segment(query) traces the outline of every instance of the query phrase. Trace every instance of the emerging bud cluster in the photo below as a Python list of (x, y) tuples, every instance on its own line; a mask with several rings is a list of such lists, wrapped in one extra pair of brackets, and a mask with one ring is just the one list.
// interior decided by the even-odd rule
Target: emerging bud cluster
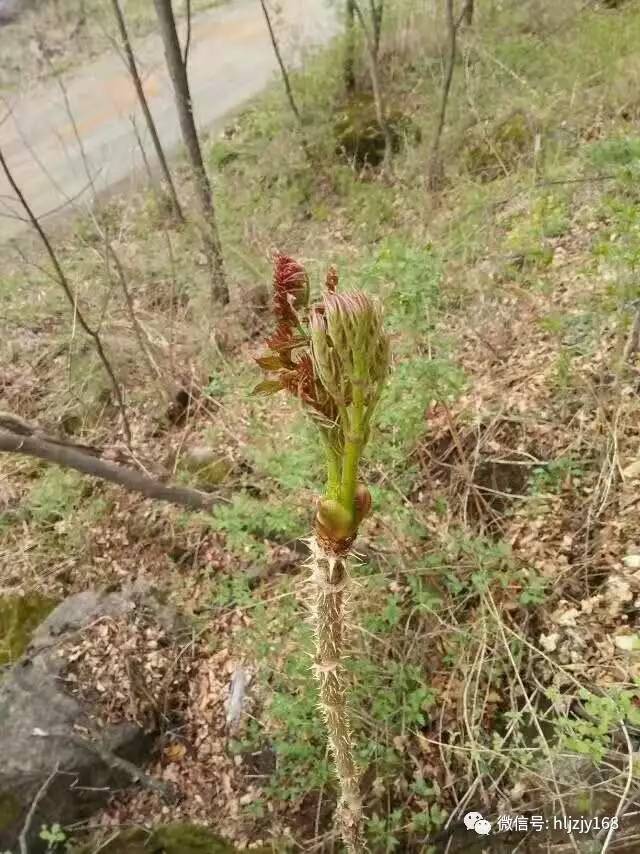
[(341, 294), (329, 293), (324, 296), (322, 305), (311, 312), (311, 335), (313, 362), (321, 382), (340, 409), (351, 405), (359, 398), (364, 410), (363, 418), (366, 428), (379, 398), (389, 370), (389, 341), (383, 330), (381, 306), (377, 300), (360, 291)]
[(277, 254), (274, 258), (274, 312), (277, 322), (276, 332), (266, 341), (269, 352), (255, 361), (270, 376), (256, 387), (256, 393), (271, 394), (283, 389), (298, 397), (311, 411), (318, 420), (327, 454), (329, 477), (327, 496), (319, 506), (315, 527), (325, 541), (346, 544), (353, 540), (359, 524), (370, 510), (370, 496), (365, 486), (357, 481), (359, 460), (368, 438), (371, 419), (389, 370), (389, 340), (383, 329), (382, 308), (377, 300), (361, 291), (337, 294), (338, 272), (332, 267), (327, 274), (324, 294), (318, 303), (310, 305), (309, 277), (301, 264), (288, 256)]
[(272, 394), (284, 389), (296, 396), (319, 416), (332, 424), (338, 415), (331, 399), (317, 378), (314, 369), (306, 329), (309, 298), (310, 293), (308, 276), (302, 265), (288, 256), (276, 254), (274, 258), (273, 299), (277, 327), (275, 332), (266, 342), (270, 353), (256, 359), (257, 365), (273, 376), (258, 385), (254, 391), (259, 394)]

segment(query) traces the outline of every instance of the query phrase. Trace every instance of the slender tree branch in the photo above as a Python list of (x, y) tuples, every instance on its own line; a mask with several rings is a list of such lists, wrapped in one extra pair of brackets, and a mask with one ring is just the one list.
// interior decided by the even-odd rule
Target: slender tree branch
[(186, 34), (183, 58), (183, 63), (186, 69), (188, 66), (189, 53), (191, 44), (192, 26), (192, 7), (191, 0), (185, 0), (186, 24)]
[(58, 738), (71, 743), (84, 750), (94, 754), (106, 765), (114, 770), (124, 772), (131, 780), (142, 788), (158, 794), (166, 803), (175, 803), (177, 799), (177, 794), (172, 784), (156, 780), (130, 761), (118, 756), (101, 743), (97, 734), (95, 740), (70, 732), (62, 732), (37, 730), (37, 737), (44, 738)]
[(384, 0), (379, 0), (376, 4), (376, 0), (370, 0), (370, 4), (373, 33), (373, 44), (376, 57), (378, 58), (382, 27), (382, 22), (384, 10)]
[(635, 314), (625, 345), (623, 353), (623, 360), (625, 363), (629, 362), (631, 358), (638, 350), (640, 346), (640, 301), (638, 301)]
[(229, 303), (229, 294), (224, 265), (222, 249), (216, 219), (212, 190), (203, 159), (195, 122), (187, 72), (177, 32), (171, 0), (153, 0), (163, 42), (166, 61), (172, 83), (182, 136), (190, 162), (203, 222), (202, 234), (212, 278), (212, 298), (224, 304)]
[(20, 854), (28, 854), (29, 835), (35, 814), (39, 805), (57, 774), (59, 770), (59, 762), (43, 782), (33, 799), (25, 819), (23, 827), (19, 837)]
[(370, 76), (372, 85), (377, 120), (383, 135), (385, 144), (384, 168), (388, 169), (391, 164), (392, 150), (392, 137), (386, 117), (385, 106), (379, 76), (378, 62), (373, 38), (370, 34), (358, 0), (352, 0), (354, 11), (357, 16), (363, 30), (369, 65)]
[(466, 0), (457, 19), (454, 14), (454, 0), (445, 0), (447, 27), (449, 42), (449, 49), (442, 92), (438, 121), (431, 148), (428, 172), (429, 189), (434, 190), (439, 188), (442, 180), (443, 170), (440, 152), (440, 145), (445, 123), (448, 102), (454, 71), (457, 48), (457, 36), (458, 30), (466, 14), (470, 0)]
[(355, 91), (356, 86), (355, 71), (355, 10), (353, 0), (346, 0), (345, 44), (344, 67), (344, 81), (345, 89), (348, 95), (352, 95)]
[(85, 173), (90, 185), (94, 202), (95, 203), (97, 196), (95, 186), (95, 180), (91, 172), (86, 152), (71, 106), (68, 93), (59, 71), (55, 67), (47, 53), (45, 51), (44, 55), (51, 74), (54, 78), (62, 94), (65, 106), (65, 110), (72, 126), (74, 135), (81, 157)]
[(182, 224), (185, 220), (184, 215), (180, 205), (175, 187), (159, 137), (155, 123), (148, 104), (129, 37), (119, 0), (112, 0), (113, 11), (117, 22), (128, 67), (137, 95), (156, 153), (167, 187), (175, 214)]
[(186, 487), (167, 485), (160, 480), (141, 473), (127, 467), (101, 458), (99, 449), (73, 443), (47, 435), (34, 426), (9, 413), (0, 412), (0, 452), (23, 454), (78, 471), (93, 477), (114, 483), (129, 491), (140, 493), (147, 498), (163, 501), (195, 510), (208, 510), (221, 500), (219, 497)]
[(282, 57), (272, 24), (270, 15), (267, 7), (266, 0), (260, 0), (260, 2), (267, 26), (273, 48), (281, 73), (287, 97), (292, 111), (298, 123), (302, 126), (302, 119), (293, 94), (288, 73), (283, 61)]
[(84, 331), (93, 341), (100, 360), (111, 382), (116, 398), (119, 409), (127, 444), (131, 445), (131, 433), (123, 393), (104, 348), (100, 334), (90, 326), (78, 305), (68, 280), (59, 262), (50, 240), (16, 182), (0, 148), (0, 164), (9, 183), (25, 211), (30, 222), (44, 245), (53, 267), (57, 280), (72, 308), (75, 317)]
[(149, 368), (151, 375), (160, 381), (162, 376), (159, 368), (154, 359), (148, 344), (148, 340), (137, 316), (133, 299), (128, 283), (123, 266), (112, 244), (105, 233), (105, 244), (106, 256), (105, 260), (108, 272), (110, 271), (109, 262), (109, 254), (111, 254), (117, 273), (125, 299), (133, 328), (141, 351)]
[(129, 118), (130, 119), (138, 147), (142, 158), (149, 183), (151, 184), (153, 180), (153, 175), (151, 167), (136, 121), (135, 115), (132, 113)]

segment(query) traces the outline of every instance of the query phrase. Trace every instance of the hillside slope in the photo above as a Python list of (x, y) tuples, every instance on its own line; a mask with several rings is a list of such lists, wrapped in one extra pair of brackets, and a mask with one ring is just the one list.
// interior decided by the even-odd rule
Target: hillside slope
[[(300, 546), (323, 475), (320, 451), (302, 413), (288, 399), (250, 396), (259, 374), (252, 361), (271, 325), (262, 284), (269, 281), (268, 251), (274, 246), (303, 260), (317, 288), (330, 264), (338, 266), (342, 288), (361, 286), (384, 298), (395, 362), (364, 472), (375, 510), (362, 533), (352, 616), (352, 697), (372, 851), (635, 851), (638, 847), (636, 756), (640, 723), (639, 331), (640, 175), (640, 3), (607, 4), (480, 2), (474, 26), (462, 32), (443, 141), (444, 182), (437, 194), (427, 190), (426, 167), (443, 79), (442, 21), (410, 3), (395, 3), (385, 25), (381, 57), (384, 92), (399, 131), (392, 173), (347, 160), (336, 137), (355, 116), (343, 93), (340, 44), (292, 79), (304, 120), (306, 150), (278, 83), (208, 148), (235, 302), (223, 315), (210, 311), (204, 267), (193, 230), (175, 228), (152, 193), (108, 203), (99, 223), (116, 236), (142, 322), (163, 373), (191, 391), (194, 406), (177, 425), (166, 419), (166, 393), (139, 356), (124, 298), (105, 281), (94, 224), (82, 221), (58, 243), (81, 300), (98, 313), (119, 375), (127, 384), (135, 447), (145, 459), (160, 460), (181, 479), (220, 488), (226, 499), (209, 516), (156, 507), (76, 476), (10, 457), (2, 459), (1, 584), (11, 590), (37, 588), (53, 595), (134, 575), (155, 578), (193, 618), (221, 665), (200, 676), (198, 702), (189, 707), (186, 750), (176, 729), (154, 772), (183, 786), (188, 798), (169, 810), (147, 792), (113, 802), (104, 823), (190, 818), (219, 825), (238, 841), (317, 851), (337, 850), (331, 822), (335, 794), (316, 708)], [(43, 274), (17, 261), (2, 274), (4, 407), (93, 441), (118, 442), (118, 415), (90, 349), (70, 332), (67, 312)], [(228, 678), (240, 663), (251, 673), (249, 714), (231, 737), (220, 723)], [(617, 831), (600, 824), (572, 836), (553, 825), (553, 816), (617, 816)], [(473, 846), (461, 819), (469, 811), (481, 812), (494, 823), (492, 837)], [(215, 466), (194, 472), (192, 448), (214, 448)], [(360, 109), (371, 115), (365, 60), (359, 59)], [(520, 828), (498, 818), (524, 816)]]

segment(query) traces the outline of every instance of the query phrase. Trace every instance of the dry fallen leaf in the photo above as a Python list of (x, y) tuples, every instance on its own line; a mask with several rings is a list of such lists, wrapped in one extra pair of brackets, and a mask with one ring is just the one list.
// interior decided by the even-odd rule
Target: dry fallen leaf
[(170, 762), (178, 762), (186, 755), (186, 748), (184, 744), (175, 742), (168, 745), (163, 751), (163, 756)]

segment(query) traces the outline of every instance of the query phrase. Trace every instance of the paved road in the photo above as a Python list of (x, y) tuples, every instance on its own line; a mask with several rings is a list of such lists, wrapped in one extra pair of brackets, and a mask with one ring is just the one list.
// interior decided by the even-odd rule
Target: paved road
[[(193, 22), (189, 70), (194, 109), (199, 127), (215, 130), (223, 125), (226, 116), (264, 88), (277, 69), (258, 0), (234, 0), (197, 17)], [(72, 199), (74, 207), (81, 209), (92, 202), (83, 160), (59, 85), (52, 80), (40, 87), (12, 98), (10, 115), (0, 104), (0, 146), (22, 191), (39, 215), (58, 210)], [(117, 55), (108, 55), (66, 76), (64, 85), (97, 192), (105, 192), (140, 174), (142, 165), (131, 118), (134, 114), (152, 163), (155, 158), (125, 65)], [(276, 21), (287, 63), (299, 63), (306, 48), (329, 41), (338, 25), (325, 0), (279, 0), (280, 13)], [(180, 144), (179, 129), (159, 36), (152, 34), (136, 44), (136, 53), (144, 73), (145, 90), (166, 151), (172, 151)], [(13, 215), (22, 212), (3, 174), (0, 174), (0, 244), (19, 234), (26, 225)]]

